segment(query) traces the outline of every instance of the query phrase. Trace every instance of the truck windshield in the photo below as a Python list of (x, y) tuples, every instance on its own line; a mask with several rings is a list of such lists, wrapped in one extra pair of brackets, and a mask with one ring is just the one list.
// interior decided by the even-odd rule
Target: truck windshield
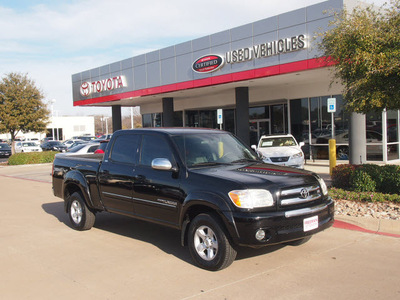
[(259, 160), (256, 155), (252, 153), (252, 151), (231, 135), (227, 133), (210, 133), (204, 134), (186, 134), (172, 137), (177, 145), (182, 158), (188, 167), (193, 167), (205, 165), (240, 163), (251, 161), (257, 161)]

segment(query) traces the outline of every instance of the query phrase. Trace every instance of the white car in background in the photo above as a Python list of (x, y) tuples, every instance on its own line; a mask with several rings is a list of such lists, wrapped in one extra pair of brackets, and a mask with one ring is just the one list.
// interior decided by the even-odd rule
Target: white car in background
[(304, 154), (301, 148), (304, 144), (302, 141), (299, 145), (295, 138), (290, 134), (285, 135), (262, 136), (257, 146), (252, 144), (252, 147), (258, 154), (265, 163), (270, 163), (278, 165), (285, 166), (293, 167), (303, 169), (305, 161)]
[(28, 141), (30, 142), (17, 142), (15, 145), (15, 151), (16, 153), (29, 152), (42, 152), (42, 148), (34, 142), (32, 141)]

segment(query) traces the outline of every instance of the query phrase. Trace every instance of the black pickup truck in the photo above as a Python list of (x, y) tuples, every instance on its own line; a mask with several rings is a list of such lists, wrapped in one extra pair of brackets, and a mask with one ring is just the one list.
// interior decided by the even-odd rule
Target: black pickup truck
[(52, 174), (54, 195), (64, 199), (65, 208), (73, 228), (79, 230), (88, 230), (95, 224), (95, 213), (105, 211), (121, 214), (175, 228), (181, 231), (182, 245), (188, 245), (192, 257), (198, 266), (208, 270), (220, 270), (230, 265), (236, 257), (237, 246), (259, 247), (279, 243), (297, 245), (308, 241), (312, 235), (330, 227), (334, 220), (334, 202), (328, 197), (325, 183), (318, 175), (307, 171), (263, 163), (253, 151), (228, 132), (207, 129), (169, 128), (121, 130), (114, 133), (103, 155), (80, 156), (56, 155)]

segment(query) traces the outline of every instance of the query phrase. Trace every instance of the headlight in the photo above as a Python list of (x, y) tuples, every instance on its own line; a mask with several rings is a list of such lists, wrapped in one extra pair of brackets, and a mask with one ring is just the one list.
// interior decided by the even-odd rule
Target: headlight
[(319, 182), (323, 195), (328, 195), (328, 189), (326, 185), (324, 180), (321, 177), (317, 176), (317, 178)]
[(292, 158), (298, 158), (303, 157), (303, 152), (299, 152), (293, 155), (292, 154)]
[(228, 193), (231, 200), (237, 207), (250, 209), (254, 208), (263, 207), (270, 207), (274, 205), (274, 200), (272, 195), (269, 191), (261, 189), (250, 189), (246, 190), (234, 190)]

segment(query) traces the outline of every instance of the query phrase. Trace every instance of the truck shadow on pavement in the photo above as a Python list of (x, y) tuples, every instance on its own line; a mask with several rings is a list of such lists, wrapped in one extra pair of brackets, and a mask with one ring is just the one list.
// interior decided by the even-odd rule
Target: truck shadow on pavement
[[(188, 263), (193, 265), (188, 249), (186, 247), (182, 247), (180, 241), (180, 231), (174, 229), (159, 225), (120, 215), (104, 212), (96, 214), (96, 220), (93, 228), (109, 232), (151, 244), (157, 247), (166, 253), (174, 256)], [(51, 203), (46, 203), (42, 205), (43, 210), (48, 214), (57, 218), (62, 223), (74, 230), (71, 226), (67, 213), (64, 210), (64, 202), (55, 202)]]
[[(94, 228), (102, 230), (137, 240), (151, 244), (157, 247), (166, 253), (174, 256), (192, 265), (194, 265), (189, 253), (188, 247), (181, 247), (181, 238), (180, 231), (175, 229), (152, 223), (120, 215), (104, 212), (97, 213)], [(235, 260), (241, 260), (263, 255), (274, 252), (286, 246), (284, 245), (274, 245), (256, 249), (247, 247), (237, 247), (238, 254)], [(55, 217), (62, 223), (71, 228), (68, 215), (64, 212), (64, 202), (43, 203), (42, 208), (46, 213)]]

